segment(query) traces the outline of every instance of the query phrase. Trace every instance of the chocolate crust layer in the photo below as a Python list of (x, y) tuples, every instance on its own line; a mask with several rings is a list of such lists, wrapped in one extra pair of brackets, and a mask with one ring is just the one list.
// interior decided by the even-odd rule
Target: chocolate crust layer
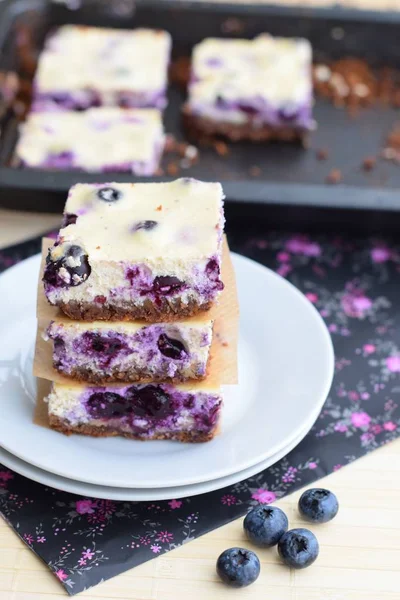
[(74, 301), (57, 303), (58, 307), (69, 317), (74, 320), (92, 321), (101, 320), (116, 321), (142, 319), (149, 322), (157, 322), (161, 321), (168, 322), (175, 321), (182, 318), (190, 317), (210, 309), (212, 305), (211, 301), (201, 304), (194, 301), (184, 304), (179, 298), (169, 300), (165, 298), (161, 298), (157, 305), (147, 298), (142, 305), (137, 306), (130, 304), (123, 306), (112, 305), (107, 303), (103, 304), (92, 302), (82, 302)]
[(154, 374), (150, 374), (133, 368), (125, 370), (113, 370), (111, 374), (106, 374), (98, 371), (94, 371), (86, 367), (76, 367), (67, 372), (59, 368), (57, 362), (53, 362), (54, 369), (61, 374), (76, 381), (93, 383), (98, 384), (103, 384), (115, 382), (139, 382), (143, 383), (160, 382), (180, 383), (192, 380), (202, 380), (206, 378), (207, 374), (196, 376), (193, 372), (188, 376), (182, 376), (178, 375), (173, 377), (169, 377), (162, 374), (158, 376)]
[(173, 440), (186, 443), (200, 443), (209, 441), (214, 438), (218, 428), (206, 433), (197, 431), (189, 432), (173, 432), (156, 434), (150, 438), (142, 436), (139, 434), (133, 434), (122, 432), (112, 427), (103, 426), (99, 427), (87, 424), (81, 424), (76, 426), (72, 426), (64, 420), (53, 415), (49, 415), (49, 423), (51, 428), (60, 432), (66, 435), (70, 435), (74, 433), (95, 437), (103, 437), (122, 436), (131, 439), (144, 441), (155, 440)]
[(260, 126), (253, 126), (251, 122), (239, 124), (228, 122), (219, 122), (196, 115), (192, 114), (189, 107), (185, 105), (182, 112), (183, 124), (188, 135), (193, 141), (211, 140), (219, 137), (223, 137), (234, 142), (244, 140), (258, 142), (276, 141), (295, 142), (305, 145), (308, 137), (309, 131), (305, 128), (293, 126), (272, 126), (267, 124)]

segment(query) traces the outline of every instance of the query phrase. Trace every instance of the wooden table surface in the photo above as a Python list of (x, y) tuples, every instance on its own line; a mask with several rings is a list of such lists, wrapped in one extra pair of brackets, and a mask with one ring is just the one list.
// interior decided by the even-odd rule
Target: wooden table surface
[[(233, 596), (248, 600), (400, 600), (400, 443), (400, 439), (319, 482), (337, 494), (341, 506), (337, 518), (330, 524), (314, 527), (321, 545), (321, 552), (317, 562), (309, 569), (297, 572), (283, 567), (277, 558), (276, 551), (261, 551), (262, 572), (255, 585), (240, 591), (230, 591), (217, 580), (215, 573), (215, 562), (220, 552), (231, 546), (244, 544), (241, 519), (220, 528), (182, 547), (112, 579), (82, 594), (86, 599), (155, 600), (178, 600), (195, 599), (217, 600)], [(22, 543), (5, 522), (0, 521), (0, 600), (51, 600), (68, 596), (47, 567)], [(0, 248), (36, 235), (58, 225), (60, 217), (52, 215), (38, 215), (0, 210)], [(400, 0), (342, 0), (339, 4), (356, 7), (387, 9), (400, 9)], [(287, 513), (292, 527), (302, 525), (296, 509), (299, 493), (294, 493), (278, 503)], [(304, 0), (300, 2), (288, 0), (287, 4), (330, 5), (328, 0)]]

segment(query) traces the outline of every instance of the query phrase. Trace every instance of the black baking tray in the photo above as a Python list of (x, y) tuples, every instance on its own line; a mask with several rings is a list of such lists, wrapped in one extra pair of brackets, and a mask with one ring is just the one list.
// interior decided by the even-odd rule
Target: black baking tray
[[(229, 205), (235, 203), (251, 205), (246, 214), (268, 214), (274, 224), (282, 221), (319, 223), (324, 220), (330, 223), (368, 222), (378, 229), (381, 223), (397, 223), (400, 205), (400, 166), (381, 160), (370, 174), (361, 169), (363, 157), (378, 154), (388, 133), (400, 115), (394, 108), (379, 107), (361, 110), (357, 116), (350, 116), (346, 110), (335, 108), (329, 101), (317, 99), (315, 107), (315, 117), (319, 125), (311, 137), (311, 148), (307, 150), (292, 144), (230, 144), (229, 156), (219, 157), (212, 148), (201, 150), (199, 164), (181, 171), (179, 175), (222, 181)], [(58, 25), (71, 23), (128, 28), (142, 26), (167, 29), (173, 36), (173, 56), (190, 56), (192, 46), (207, 36), (251, 37), (266, 31), (275, 35), (307, 37), (312, 43), (316, 60), (337, 59), (348, 55), (362, 57), (375, 66), (388, 65), (400, 68), (400, 14), (385, 12), (365, 12), (340, 9), (313, 9), (251, 5), (216, 4), (170, 0), (145, 0), (134, 3), (130, 0), (82, 0), (80, 8), (71, 11), (65, 4), (48, 0), (4, 0), (0, 4), (0, 68), (16, 68), (15, 27), (17, 22), (33, 23), (38, 51), (48, 31)], [(127, 181), (169, 181), (170, 177), (134, 178), (129, 174), (93, 174), (22, 169), (9, 166), (17, 135), (17, 123), (10, 118), (1, 136), (0, 159), (0, 205), (12, 208), (57, 212), (62, 209), (67, 189), (76, 182)], [(165, 118), (166, 130), (183, 140), (180, 115), (184, 92), (171, 85)], [(326, 185), (325, 178), (332, 168), (341, 169), (344, 183), (337, 185)], [(317, 148), (329, 148), (329, 160), (322, 162), (316, 161), (315, 152)], [(262, 170), (259, 177), (250, 177), (250, 169), (256, 165)], [(386, 218), (376, 213), (390, 213)]]

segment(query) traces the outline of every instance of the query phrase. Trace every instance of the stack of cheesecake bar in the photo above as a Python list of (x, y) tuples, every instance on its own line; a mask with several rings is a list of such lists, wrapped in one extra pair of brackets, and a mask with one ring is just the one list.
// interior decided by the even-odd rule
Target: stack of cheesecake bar
[(57, 307), (61, 313), (46, 327), (48, 337), (53, 343), (53, 367), (65, 378), (54, 383), (47, 400), (50, 426), (65, 433), (78, 433), (97, 436), (122, 435), (136, 439), (171, 439), (194, 442), (208, 441), (216, 434), (222, 403), (220, 385), (210, 376), (210, 351), (213, 339), (213, 308), (224, 286), (220, 278), (224, 227), (223, 192), (219, 183), (208, 183), (186, 178), (167, 183), (129, 184), (78, 184), (71, 188), (64, 211), (64, 222), (56, 241), (49, 249), (43, 275), (44, 292), (49, 303)]
[(21, 165), (34, 168), (75, 169), (92, 172), (113, 171), (130, 171), (137, 175), (153, 175), (157, 170), (165, 141), (161, 112), (167, 104), (166, 94), (171, 44), (171, 36), (165, 31), (139, 28), (132, 31), (64, 24), (49, 36), (40, 55), (33, 85), (32, 108), (21, 128), (15, 155)]

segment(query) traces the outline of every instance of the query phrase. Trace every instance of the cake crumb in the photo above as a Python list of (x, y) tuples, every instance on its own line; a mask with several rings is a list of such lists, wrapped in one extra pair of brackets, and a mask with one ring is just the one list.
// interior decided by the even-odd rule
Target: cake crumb
[(167, 134), (165, 138), (164, 153), (174, 152), (176, 148), (177, 141), (174, 135), (170, 134)]
[(376, 158), (373, 156), (368, 157), (364, 158), (362, 165), (363, 169), (366, 171), (372, 171), (374, 168), (376, 164)]
[(396, 163), (400, 163), (400, 125), (397, 123), (389, 134), (387, 138), (386, 143), (382, 151), (381, 155), (384, 159), (392, 161)]
[(198, 150), (195, 146), (191, 145), (187, 145), (186, 149), (185, 150), (185, 158), (191, 161), (196, 161), (198, 157)]
[(261, 174), (261, 168), (255, 165), (249, 169), (249, 172), (250, 176), (255, 177), (259, 177)]
[(186, 91), (186, 89), (190, 79), (191, 63), (191, 59), (186, 56), (182, 56), (173, 61), (170, 66), (169, 72), (169, 76), (170, 82), (175, 84), (180, 87)]
[(158, 205), (160, 206), (156, 207), (156, 211), (162, 211), (162, 205)]
[(179, 168), (178, 170), (178, 165), (174, 162), (172, 162), (167, 165), (167, 173), (172, 176), (174, 176), (178, 174)]
[(226, 156), (229, 152), (229, 148), (227, 144), (225, 142), (221, 141), (215, 141), (213, 145), (215, 150), (219, 156)]
[(321, 148), (316, 151), (316, 156), (317, 160), (322, 161), (324, 161), (328, 159), (329, 155), (329, 153), (327, 149), (325, 148)]
[(335, 168), (330, 171), (326, 178), (326, 182), (330, 184), (337, 184), (341, 182), (342, 178), (342, 174), (340, 170)]
[(99, 250), (102, 248), (100, 246), (96, 246), (96, 249)]

